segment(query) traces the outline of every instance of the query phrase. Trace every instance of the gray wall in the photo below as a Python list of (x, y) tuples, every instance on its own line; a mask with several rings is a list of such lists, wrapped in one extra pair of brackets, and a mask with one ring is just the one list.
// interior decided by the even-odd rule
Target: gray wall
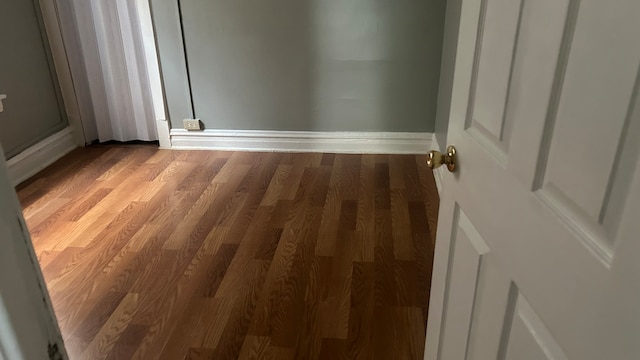
[[(182, 128), (181, 118), (193, 116), (201, 118), (206, 128), (217, 129), (302, 130), (335, 131), (434, 131), (446, 0), (269, 0), (185, 0), (180, 3), (187, 61), (174, 55), (180, 49), (178, 8), (167, 1), (151, 0), (172, 127)], [(192, 91), (185, 93), (190, 83)]]
[(4, 101), (4, 112), (0, 113), (0, 139), (7, 158), (12, 157), (32, 145), (67, 126), (67, 121), (61, 110), (61, 101), (54, 78), (48, 55), (33, 1), (18, 1), (0, 0), (0, 94), (5, 94), (9, 97)]
[(444, 39), (442, 47), (442, 60), (440, 76), (436, 118), (435, 125), (435, 135), (442, 152), (447, 147), (447, 138), (450, 110), (454, 71), (457, 47), (458, 33), (462, 0), (448, 0), (447, 3), (445, 24), (444, 31)]

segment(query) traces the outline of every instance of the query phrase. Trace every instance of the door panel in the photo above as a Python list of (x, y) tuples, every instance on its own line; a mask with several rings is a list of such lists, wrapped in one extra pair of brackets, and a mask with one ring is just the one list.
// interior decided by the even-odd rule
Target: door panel
[(490, 253), (485, 256), (482, 266), (482, 271), (478, 282), (472, 322), (467, 353), (467, 358), (476, 360), (491, 359), (500, 359), (499, 354), (503, 357), (507, 344), (502, 340), (508, 332), (508, 323), (512, 317), (515, 303), (518, 293), (517, 287), (505, 273), (501, 265), (495, 261), (494, 255)]
[(0, 113), (0, 138), (6, 157), (10, 158), (32, 145), (67, 126), (68, 122), (61, 109), (61, 100), (55, 80), (55, 73), (51, 64), (40, 25), (40, 20), (33, 1), (0, 1), (0, 44), (2, 51), (0, 58), (0, 93), (7, 95), (4, 105), (4, 112)]
[(640, 34), (640, 3), (634, 0), (606, 3), (595, 0), (525, 0), (517, 11), (497, 0), (467, 0), (463, 2), (449, 140), (458, 148), (458, 172), (446, 179), (442, 196), (425, 359), (630, 359), (640, 354), (637, 336), (640, 331), (640, 314), (634, 305), (640, 303), (640, 275), (637, 214), (640, 210), (640, 116), (638, 109), (640, 45), (631, 34)]
[(525, 1), (523, 5), (522, 16), (509, 95), (509, 103), (505, 121), (513, 126), (512, 142), (518, 145), (510, 149), (510, 158), (508, 162), (508, 170), (526, 186), (532, 186), (538, 164), (541, 137), (544, 131), (550, 109), (556, 105), (552, 100), (559, 93), (561, 78), (558, 74), (568, 53), (567, 43), (573, 30), (572, 20), (577, 12), (576, 5), (568, 0), (543, 0), (539, 1)]
[[(565, 211), (576, 213), (586, 225), (600, 228), (610, 205), (614, 207), (620, 204), (609, 204), (608, 192), (611, 187), (609, 183), (618, 175), (629, 176), (629, 172), (615, 174), (616, 159), (621, 158), (621, 137), (628, 132), (632, 107), (637, 91), (638, 65), (640, 61), (640, 42), (636, 41), (640, 30), (640, 24), (636, 17), (640, 9), (636, 2), (635, 9), (621, 6), (602, 8), (590, 2), (586, 2), (581, 5), (566, 71), (555, 122), (543, 136), (543, 143), (549, 143), (549, 147), (541, 150), (538, 182), (533, 188), (540, 186), (543, 193)], [(610, 228), (611, 233), (604, 232), (595, 236), (600, 245), (610, 250), (615, 228)], [(633, 164), (633, 159), (629, 159), (632, 163), (620, 164), (622, 170)], [(591, 171), (595, 165), (602, 171)], [(602, 26), (606, 26), (607, 31), (602, 31)], [(604, 144), (604, 148), (593, 144)]]
[(508, 136), (505, 132), (505, 109), (507, 102), (509, 79), (511, 74), (513, 55), (519, 23), (519, 17), (521, 2), (509, 0), (495, 0), (493, 1), (484, 1), (482, 5), (478, 44), (476, 52), (484, 55), (477, 57), (474, 88), (470, 104), (470, 114), (467, 127), (478, 131), (477, 137), (482, 137), (485, 142), (495, 147), (501, 159), (505, 156), (504, 152), (508, 146)]
[(475, 291), (479, 277), (483, 256), (489, 252), (488, 246), (465, 214), (459, 207), (455, 205), (453, 217), (455, 225), (452, 233), (450, 259), (451, 268), (448, 281), (449, 285), (446, 303), (445, 316), (448, 325), (443, 330), (444, 334), (441, 354), (441, 358), (446, 359), (463, 358), (467, 348), (468, 329), (470, 325), (474, 305)]
[(505, 354), (505, 358), (511, 359), (528, 360), (566, 360), (567, 357), (562, 350), (542, 321), (522, 294), (518, 294), (514, 308), (515, 311), (510, 314), (512, 318), (504, 323), (509, 325), (504, 330), (508, 330), (503, 338), (506, 347)]

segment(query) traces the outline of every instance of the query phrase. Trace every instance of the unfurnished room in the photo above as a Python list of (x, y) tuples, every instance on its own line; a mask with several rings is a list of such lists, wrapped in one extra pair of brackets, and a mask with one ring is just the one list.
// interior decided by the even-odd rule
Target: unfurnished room
[(593, 0), (0, 0), (0, 273), (0, 360), (255, 359), (511, 359), (640, 359), (640, 261), (640, 141), (640, 1), (605, 2)]

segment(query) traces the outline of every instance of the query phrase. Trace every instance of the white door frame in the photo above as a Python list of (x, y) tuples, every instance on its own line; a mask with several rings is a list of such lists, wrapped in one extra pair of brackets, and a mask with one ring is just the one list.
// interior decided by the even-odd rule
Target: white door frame
[(140, 27), (144, 49), (145, 62), (147, 71), (147, 77), (151, 94), (156, 122), (157, 134), (161, 149), (169, 149), (172, 147), (170, 137), (170, 125), (167, 118), (166, 107), (158, 54), (156, 46), (156, 39), (151, 12), (149, 0), (135, 0), (137, 11), (137, 21)]
[(77, 146), (84, 146), (86, 142), (82, 121), (83, 121), (71, 70), (68, 54), (69, 50), (65, 45), (57, 1), (43, 0), (34, 0), (35, 4), (39, 4), (47, 39), (54, 65), (56, 76), (63, 100), (64, 104), (62, 104), (69, 123), (69, 127), (72, 129), (75, 142)]
[(0, 204), (0, 237), (2, 241), (2, 251), (0, 251), (0, 359), (13, 360), (45, 359), (44, 355), (49, 354), (47, 358), (63, 360), (68, 358), (47, 289), (15, 191), (9, 179), (2, 149), (0, 147)]

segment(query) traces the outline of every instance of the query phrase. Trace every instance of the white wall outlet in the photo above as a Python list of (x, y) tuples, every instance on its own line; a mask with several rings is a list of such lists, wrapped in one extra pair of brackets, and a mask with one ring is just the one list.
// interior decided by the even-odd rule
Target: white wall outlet
[(189, 130), (202, 130), (202, 125), (200, 121), (200, 119), (184, 119), (183, 122), (184, 129)]
[(0, 112), (3, 112), (4, 111), (3, 104), (2, 100), (6, 99), (8, 97), (4, 94), (0, 94)]

